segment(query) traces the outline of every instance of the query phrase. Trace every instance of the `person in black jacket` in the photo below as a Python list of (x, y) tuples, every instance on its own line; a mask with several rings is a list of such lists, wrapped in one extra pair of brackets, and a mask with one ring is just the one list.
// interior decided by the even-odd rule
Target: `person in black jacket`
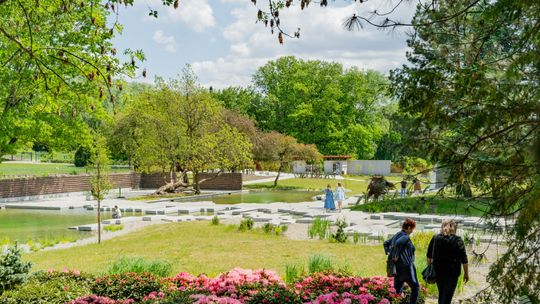
[(441, 233), (433, 237), (429, 244), (427, 252), (427, 260), (428, 264), (433, 263), (436, 275), (436, 282), (439, 293), (438, 304), (451, 304), (452, 299), (457, 285), (458, 279), (461, 273), (461, 267), (463, 267), (464, 275), (463, 279), (466, 284), (469, 280), (468, 265), (468, 260), (463, 240), (458, 236), (456, 236), (457, 225), (455, 221), (451, 219), (447, 219), (442, 221)]
[(418, 300), (420, 286), (418, 281), (414, 264), (415, 254), (415, 248), (409, 236), (414, 230), (416, 226), (416, 222), (408, 217), (402, 225), (402, 231), (398, 232), (391, 240), (391, 245), (392, 249), (390, 255), (396, 266), (396, 275), (394, 278), (394, 287), (397, 294), (402, 294), (404, 283), (407, 283), (411, 289), (410, 304), (416, 304)]

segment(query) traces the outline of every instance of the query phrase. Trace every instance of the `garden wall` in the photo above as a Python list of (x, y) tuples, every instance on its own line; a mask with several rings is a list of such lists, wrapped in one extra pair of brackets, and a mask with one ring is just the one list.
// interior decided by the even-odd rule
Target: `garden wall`
[(390, 169), (391, 165), (391, 160), (350, 160), (346, 163), (348, 164), (347, 169), (347, 174), (368, 175), (390, 175), (391, 171)]
[[(63, 175), (44, 177), (21, 178), (0, 180), (0, 198), (36, 196), (42, 195), (73, 192), (81, 192), (90, 190), (91, 175)], [(112, 183), (115, 188), (138, 188), (138, 183), (137, 174), (125, 173), (109, 174)]]
[(242, 173), (224, 173), (216, 177), (217, 174), (213, 173), (199, 173), (199, 181), (206, 179), (207, 180), (200, 183), (200, 188), (204, 190), (242, 190)]
[[(73, 192), (82, 192), (90, 190), (91, 175), (63, 175), (44, 177), (21, 178), (0, 180), (0, 198), (26, 197)], [(109, 175), (114, 188), (151, 189), (155, 189), (165, 184), (163, 180), (168, 180), (168, 176), (161, 173), (150, 174), (140, 173), (115, 173)], [(216, 178), (208, 180), (201, 184), (201, 189), (224, 190), (242, 190), (242, 173), (224, 173)], [(199, 180), (211, 177), (211, 174), (203, 173)]]

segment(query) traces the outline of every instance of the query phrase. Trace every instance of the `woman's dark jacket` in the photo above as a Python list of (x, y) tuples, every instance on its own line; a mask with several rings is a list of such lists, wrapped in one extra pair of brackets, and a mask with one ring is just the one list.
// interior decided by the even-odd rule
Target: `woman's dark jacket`
[(438, 234), (432, 238), (429, 244), (427, 254), (427, 258), (433, 259), (434, 268), (437, 276), (447, 276), (458, 277), (461, 273), (461, 264), (468, 264), (468, 260), (464, 243), (461, 237), (454, 235), (448, 235)]

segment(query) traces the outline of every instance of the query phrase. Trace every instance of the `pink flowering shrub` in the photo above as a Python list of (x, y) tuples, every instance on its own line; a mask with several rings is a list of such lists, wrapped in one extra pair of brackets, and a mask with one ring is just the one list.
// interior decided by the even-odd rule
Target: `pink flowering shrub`
[[(350, 276), (342, 274), (318, 273), (305, 277), (293, 284), (286, 285), (275, 272), (266, 270), (248, 270), (236, 268), (228, 272), (223, 273), (214, 278), (210, 278), (205, 275), (194, 276), (188, 273), (182, 272), (173, 277), (159, 280), (148, 274), (141, 275), (130, 273), (105, 277), (97, 279), (95, 291), (102, 289), (97, 295), (110, 297), (103, 299), (123, 300), (130, 299), (136, 302), (141, 302), (149, 304), (186, 304), (190, 303), (203, 304), (278, 304), (282, 303), (295, 304), (396, 304), (406, 303), (409, 290), (403, 295), (396, 294), (393, 285), (393, 278), (377, 277), (366, 278)], [(71, 304), (84, 304), (87, 302), (75, 302)], [(131, 302), (110, 302), (114, 304)], [(424, 302), (421, 296), (420, 304)], [(108, 302), (94, 302), (107, 304)]]
[(140, 301), (144, 298), (149, 296), (152, 292), (159, 291), (163, 288), (163, 285), (158, 278), (149, 273), (122, 273), (101, 277), (96, 279), (94, 284), (92, 287), (92, 291), (97, 295), (109, 297), (113, 299), (120, 300), (132, 299), (136, 301)]
[[(325, 301), (325, 299), (335, 298), (340, 295), (366, 295), (361, 303), (379, 303), (374, 301), (386, 299), (391, 303), (399, 303), (401, 296), (395, 293), (393, 286), (393, 278), (379, 277), (366, 278), (346, 276), (338, 276), (330, 274), (323, 274), (321, 273), (306, 277), (300, 281), (294, 284), (294, 288), (299, 294), (303, 301), (315, 301), (315, 303), (335, 303), (330, 301)], [(342, 303), (348, 303), (347, 301)]]
[(81, 297), (68, 303), (70, 304), (129, 304), (134, 303), (134, 300), (114, 300), (107, 297), (103, 297), (95, 295), (91, 295), (87, 296)]

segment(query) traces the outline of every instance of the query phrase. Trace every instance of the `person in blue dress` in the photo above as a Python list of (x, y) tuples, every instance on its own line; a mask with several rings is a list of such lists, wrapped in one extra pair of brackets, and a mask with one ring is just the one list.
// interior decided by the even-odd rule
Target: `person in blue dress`
[(330, 184), (328, 184), (326, 189), (324, 191), (325, 195), (325, 199), (324, 206), (325, 211), (334, 210), (335, 210), (334, 195), (332, 188)]
[(339, 212), (341, 212), (342, 208), (343, 202), (345, 199), (345, 190), (342, 186), (341, 183), (337, 183), (337, 186), (335, 192), (335, 200), (337, 201), (338, 205)]

